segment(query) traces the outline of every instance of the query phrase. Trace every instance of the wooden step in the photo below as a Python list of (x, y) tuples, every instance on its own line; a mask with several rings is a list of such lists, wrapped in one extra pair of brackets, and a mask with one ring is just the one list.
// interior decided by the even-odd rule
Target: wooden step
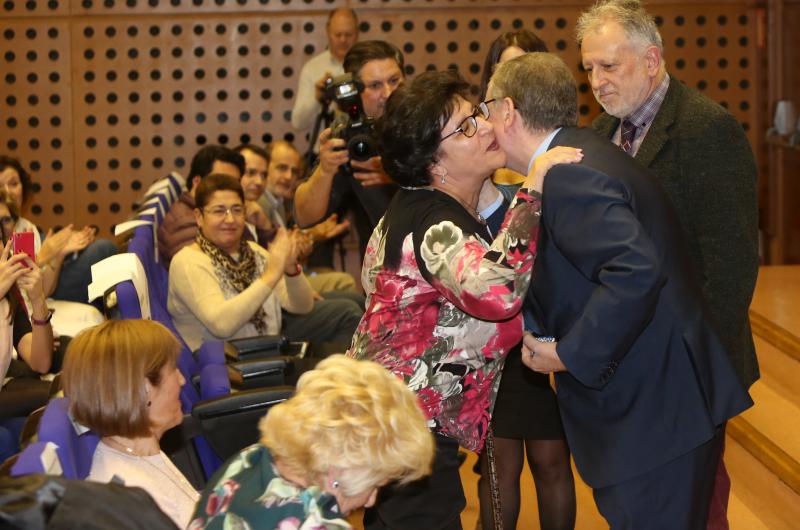
[[(758, 381), (750, 388), (750, 393), (754, 401), (755, 405), (743, 413), (740, 417), (744, 421), (740, 430), (753, 428), (759, 436), (765, 438), (795, 463), (800, 462), (800, 409), (781, 393), (776, 391), (763, 381)], [(798, 480), (796, 492), (800, 493), (800, 480)], [(743, 434), (756, 440), (749, 432)], [(787, 468), (792, 468), (790, 463)], [(791, 481), (791, 476), (786, 480)]]
[(795, 336), (800, 338), (800, 265), (792, 265), (790, 266), (766, 266), (760, 267), (756, 287), (750, 308)]
[[(747, 526), (744, 522), (754, 517), (765, 527), (771, 530), (797, 530), (800, 519), (800, 495), (781, 480), (765, 464), (752, 453), (759, 453), (752, 445), (758, 446), (758, 442), (750, 442), (747, 435), (734, 436), (740, 429), (752, 435), (754, 431), (741, 426), (747, 422), (739, 417), (728, 423), (725, 456), (726, 466), (731, 478), (732, 488), (732, 497), (729, 510), (729, 518), (732, 529), (758, 528), (760, 526)], [(744, 515), (735, 516), (741, 508), (738, 502), (745, 506)], [(752, 446), (747, 449), (737, 441), (740, 439)]]
[(795, 358), (759, 336), (754, 336), (754, 340), (761, 373), (761, 381), (788, 400), (792, 402), (796, 407), (800, 408), (800, 389), (797, 384), (800, 380), (800, 361)]

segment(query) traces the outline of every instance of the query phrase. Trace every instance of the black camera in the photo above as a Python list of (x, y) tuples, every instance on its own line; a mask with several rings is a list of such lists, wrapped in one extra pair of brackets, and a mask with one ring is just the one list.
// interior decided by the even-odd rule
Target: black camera
[(360, 95), (363, 91), (364, 87), (362, 82), (354, 78), (351, 73), (346, 73), (327, 80), (325, 87), (326, 97), (330, 100), (336, 102), (339, 110), (335, 113), (331, 128), (331, 137), (345, 140), (350, 159), (360, 161), (364, 161), (378, 155), (377, 145), (373, 133), (373, 120), (365, 114)]

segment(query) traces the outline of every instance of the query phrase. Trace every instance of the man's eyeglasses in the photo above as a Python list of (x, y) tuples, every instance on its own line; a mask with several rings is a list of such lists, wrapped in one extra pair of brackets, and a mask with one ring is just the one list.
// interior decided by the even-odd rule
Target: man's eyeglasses
[(243, 218), (245, 214), (245, 208), (241, 205), (235, 205), (230, 207), (218, 206), (208, 209), (204, 209), (204, 212), (210, 216), (219, 219), (224, 219), (229, 213), (233, 219), (238, 219)]
[(481, 117), (486, 120), (488, 120), (490, 115), (488, 104), (492, 103), (496, 99), (489, 99), (475, 106), (471, 115), (467, 116), (458, 126), (454, 131), (443, 137), (441, 141), (443, 141), (458, 133), (462, 133), (465, 137), (470, 138), (474, 136), (478, 129), (477, 117)]

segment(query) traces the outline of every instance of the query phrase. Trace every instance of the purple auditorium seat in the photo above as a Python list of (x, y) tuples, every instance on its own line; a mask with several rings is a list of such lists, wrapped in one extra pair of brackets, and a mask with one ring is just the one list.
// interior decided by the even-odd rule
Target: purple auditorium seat
[(56, 445), (55, 451), (61, 468), (61, 476), (73, 479), (85, 479), (89, 474), (95, 449), (99, 441), (99, 437), (92, 431), (79, 432), (68, 414), (69, 402), (67, 398), (58, 398), (51, 401), (47, 406), (39, 424), (37, 433), (38, 441), (28, 446), (20, 455), (17, 461), (11, 470), (12, 477), (36, 473), (46, 473), (48, 470), (43, 459), (46, 454), (45, 448), (48, 441)]

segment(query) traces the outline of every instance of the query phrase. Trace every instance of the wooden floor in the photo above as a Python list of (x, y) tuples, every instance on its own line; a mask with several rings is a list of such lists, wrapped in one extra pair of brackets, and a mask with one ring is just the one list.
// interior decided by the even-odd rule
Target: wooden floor
[[(604, 530), (610, 528), (595, 507), (590, 488), (580, 480), (579, 475), (574, 470), (576, 478), (576, 489), (577, 507), (576, 530)], [(465, 530), (472, 530), (477, 526), (479, 503), (477, 496), (477, 484), (478, 476), (471, 470), (477, 457), (470, 452), (468, 458), (461, 468), (461, 477), (468, 505), (461, 515), (462, 525)], [(779, 526), (767, 526), (743, 504), (737, 495), (737, 489), (734, 484), (729, 506), (730, 530), (784, 530)], [(518, 530), (534, 530), (539, 528), (535, 488), (531, 476), (526, 467), (521, 480), (522, 486), (522, 494), (521, 511), (517, 526)], [(357, 530), (364, 530), (361, 520), (362, 514), (360, 511), (350, 516), (350, 521)], [(800, 522), (796, 528), (800, 528)]]

